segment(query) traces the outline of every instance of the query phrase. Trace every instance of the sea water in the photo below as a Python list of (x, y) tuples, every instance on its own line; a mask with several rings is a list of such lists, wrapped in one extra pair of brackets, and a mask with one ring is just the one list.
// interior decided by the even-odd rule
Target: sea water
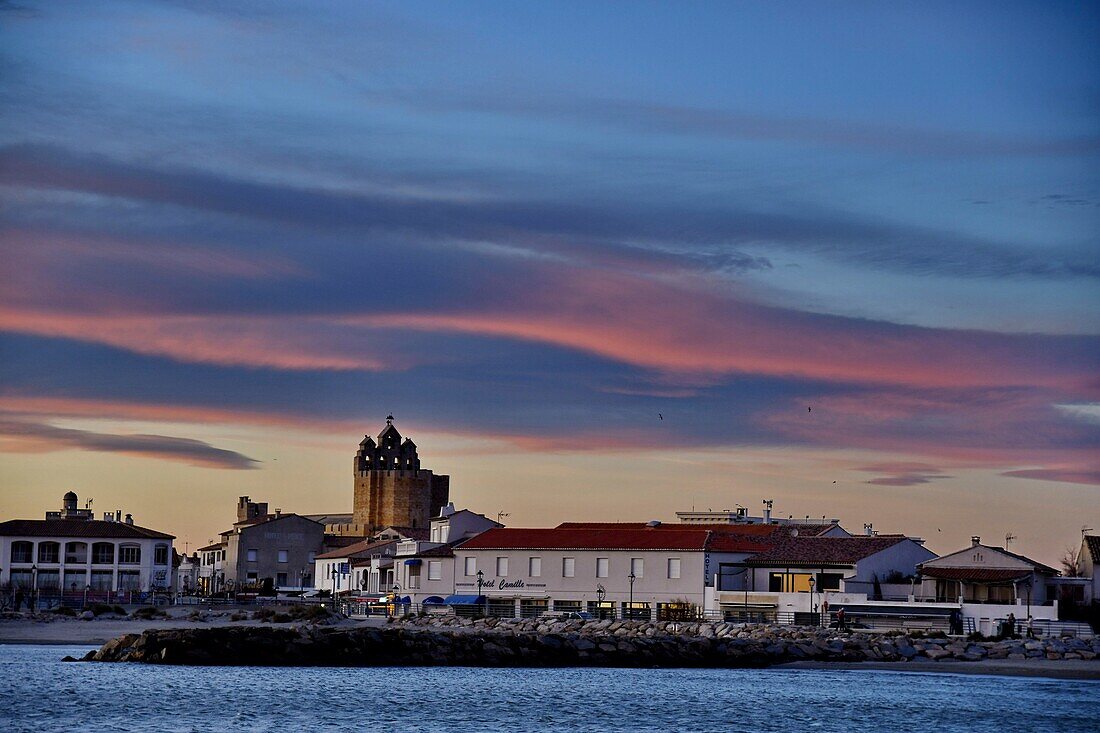
[(1011, 677), (849, 670), (493, 669), (479, 668), (319, 668), (197, 667), (126, 664), (61, 663), (66, 654), (78, 657), (92, 647), (0, 645), (0, 731), (285, 731), (435, 731), (453, 733), (489, 731), (842, 731), (846, 733), (984, 731), (1090, 731), (1100, 731), (1100, 682)]

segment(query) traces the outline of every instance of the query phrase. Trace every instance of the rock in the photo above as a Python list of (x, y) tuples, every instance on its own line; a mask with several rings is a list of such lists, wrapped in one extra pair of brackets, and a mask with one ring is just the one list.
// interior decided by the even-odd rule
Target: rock
[(79, 618), (82, 620), (94, 620), (95, 616), (93, 612), (88, 609), (80, 614)]
[(938, 661), (942, 659), (950, 658), (953, 654), (945, 649), (936, 647), (925, 650), (925, 655), (929, 658)]

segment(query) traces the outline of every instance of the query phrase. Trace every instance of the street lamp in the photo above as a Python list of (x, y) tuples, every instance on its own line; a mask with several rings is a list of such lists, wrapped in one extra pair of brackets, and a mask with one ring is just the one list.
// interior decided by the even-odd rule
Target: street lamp
[(397, 609), (400, 589), (399, 585), (395, 583), (392, 587), (393, 603), (394, 615), (397, 616)]
[(812, 615), (815, 611), (814, 600), (815, 602), (814, 595), (815, 579), (812, 574), (809, 579), (810, 606), (810, 612)]
[[(483, 570), (478, 570), (476, 574), (476, 579), (478, 592), (477, 594), (479, 600), (482, 595), (482, 589), (484, 585), (484, 574)], [(486, 604), (487, 606), (487, 599)]]
[(603, 615), (603, 603), (606, 596), (606, 591), (602, 584), (598, 584), (596, 590), (597, 602), (597, 616), (602, 619)]
[(36, 612), (37, 604), (37, 574), (38, 570), (36, 565), (32, 563), (32, 578), (31, 601), (31, 608), (30, 608), (32, 615)]
[(633, 596), (633, 587), (636, 580), (636, 576), (632, 569), (628, 577), (629, 585), (629, 603), (628, 605), (631, 619), (634, 615)]
[(87, 602), (88, 594), (91, 589), (90, 584), (86, 584), (84, 591), (83, 603), (82, 610), (87, 609)]

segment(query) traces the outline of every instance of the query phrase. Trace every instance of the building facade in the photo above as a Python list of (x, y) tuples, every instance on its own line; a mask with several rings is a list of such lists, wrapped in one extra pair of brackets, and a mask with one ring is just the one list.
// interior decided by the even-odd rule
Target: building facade
[(225, 541), (224, 582), (228, 590), (254, 590), (265, 585), (288, 589), (313, 586), (313, 573), (316, 556), (324, 550), (324, 526), (318, 522), (293, 514), (285, 514), (278, 510), (273, 514), (255, 515), (234, 524), (233, 529), (223, 534)]
[(51, 511), (41, 520), (11, 520), (0, 523), (0, 584), (9, 584), (13, 590), (30, 590), (63, 593), (80, 593), (86, 590), (94, 593), (166, 591), (173, 587), (173, 536), (136, 525), (128, 513), (123, 520), (121, 512), (106, 513), (101, 520), (94, 519), (90, 509), (78, 509), (78, 496), (73, 491), (64, 494), (62, 511)]

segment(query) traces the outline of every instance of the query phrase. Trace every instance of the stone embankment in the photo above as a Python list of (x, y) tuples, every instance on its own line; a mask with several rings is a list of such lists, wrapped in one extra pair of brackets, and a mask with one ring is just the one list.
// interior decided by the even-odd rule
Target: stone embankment
[(1100, 640), (1069, 639), (974, 641), (937, 638), (918, 638), (914, 635), (848, 632), (815, 628), (741, 624), (551, 621), (483, 621), (455, 620), (451, 629), (436, 621), (412, 621), (381, 628), (301, 626), (297, 627), (233, 627), (154, 630), (119, 637), (84, 657), (84, 661), (112, 661), (168, 664), (326, 666), (691, 667), (762, 667), (796, 661), (841, 662), (936, 660), (977, 661), (988, 659), (1098, 659)]

